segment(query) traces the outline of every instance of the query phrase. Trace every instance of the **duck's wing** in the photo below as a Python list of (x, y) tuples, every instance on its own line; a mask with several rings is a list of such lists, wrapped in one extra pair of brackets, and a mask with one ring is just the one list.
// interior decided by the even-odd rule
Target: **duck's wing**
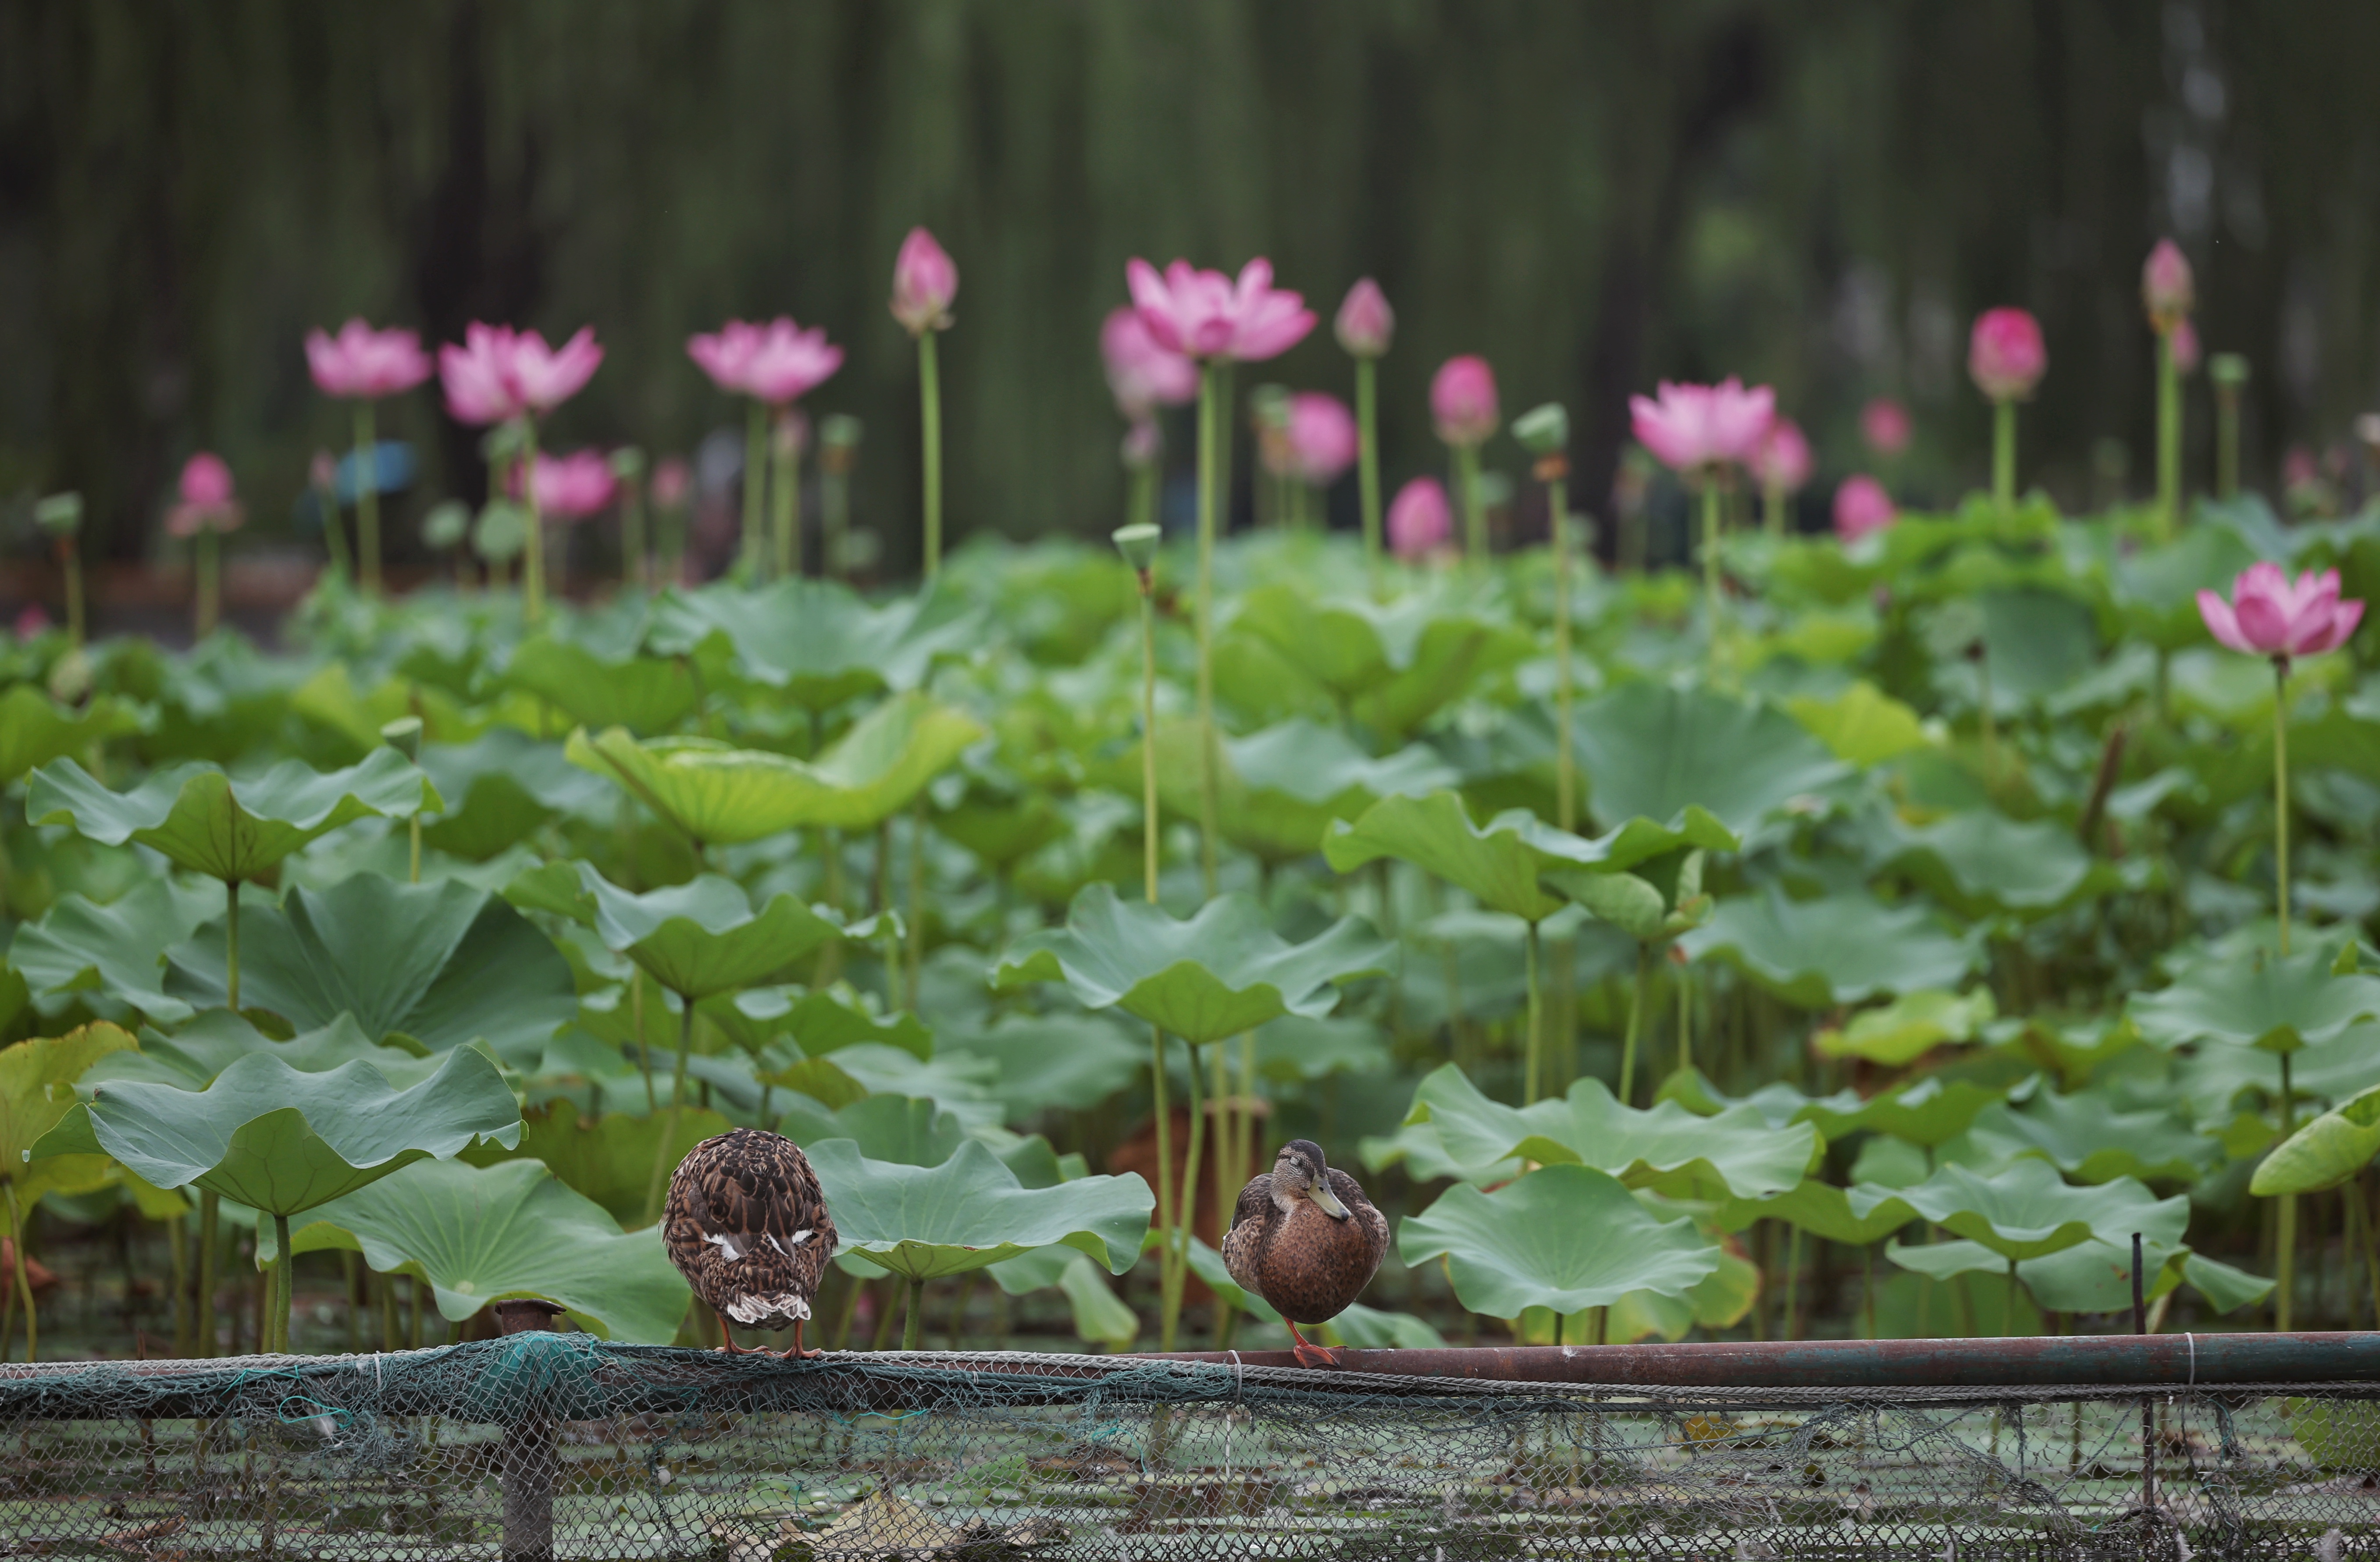
[(1232, 1224), (1222, 1240), (1222, 1254), (1227, 1271), (1243, 1289), (1261, 1295), (1257, 1275), (1257, 1262), (1269, 1219), (1277, 1212), (1271, 1201), (1271, 1175), (1269, 1171), (1252, 1178), (1244, 1187), (1236, 1203)]
[(1331, 1167), (1327, 1173), (1332, 1191), (1349, 1210), (1352, 1218), (1365, 1232), (1367, 1242), (1377, 1255), (1384, 1255), (1388, 1248), (1390, 1232), (1385, 1217), (1373, 1204), (1360, 1184), (1348, 1172)]

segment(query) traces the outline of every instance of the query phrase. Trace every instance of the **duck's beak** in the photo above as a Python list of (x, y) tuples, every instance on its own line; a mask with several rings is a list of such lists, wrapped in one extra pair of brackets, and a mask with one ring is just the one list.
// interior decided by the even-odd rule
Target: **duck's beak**
[(1334, 1219), (1344, 1220), (1350, 1217), (1350, 1212), (1325, 1180), (1318, 1179), (1309, 1187), (1308, 1197), (1321, 1209)]

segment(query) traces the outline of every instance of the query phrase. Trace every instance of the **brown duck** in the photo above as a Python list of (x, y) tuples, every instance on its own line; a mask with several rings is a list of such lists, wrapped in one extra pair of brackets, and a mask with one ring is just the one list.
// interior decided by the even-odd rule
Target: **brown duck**
[(671, 1181), (662, 1229), (666, 1250), (698, 1298), (719, 1316), (724, 1350), (738, 1354), (728, 1320), (752, 1327), (794, 1329), (794, 1343), (782, 1356), (808, 1358), (821, 1353), (802, 1347), (802, 1334), (826, 1264), (838, 1241), (817, 1176), (804, 1152), (789, 1139), (762, 1130), (737, 1129), (698, 1144), (679, 1165)]
[(1295, 1140), (1282, 1145), (1272, 1171), (1254, 1177), (1243, 1189), (1222, 1250), (1227, 1269), (1238, 1285), (1262, 1297), (1290, 1323), (1297, 1362), (1309, 1367), (1339, 1365), (1335, 1354), (1305, 1339), (1296, 1326), (1320, 1324), (1342, 1313), (1375, 1276), (1389, 1243), (1388, 1223), (1350, 1174), (1327, 1168), (1322, 1149), (1310, 1141)]

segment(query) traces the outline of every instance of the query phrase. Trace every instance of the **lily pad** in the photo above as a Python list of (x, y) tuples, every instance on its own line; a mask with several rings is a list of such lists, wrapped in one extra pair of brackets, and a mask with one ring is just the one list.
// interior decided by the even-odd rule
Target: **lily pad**
[(2197, 962), (2168, 987), (2131, 998), (2126, 1011), (2144, 1039), (2168, 1048), (2206, 1040), (2282, 1053), (2336, 1039), (2360, 1020), (2380, 1016), (2380, 977), (2334, 972), (2335, 956), (2314, 948), (2287, 958), (2252, 950)]
[(868, 936), (873, 922), (851, 928), (783, 891), (756, 908), (741, 884), (714, 873), (638, 896), (609, 883), (590, 863), (549, 863), (522, 876), (506, 888), (505, 898), (521, 909), (556, 913), (592, 928), (607, 949), (627, 955), (669, 990), (696, 999), (765, 983), (835, 938)]
[[(240, 928), (241, 1007), (278, 1014), (295, 1029), (312, 1030), (346, 1012), (374, 1039), (399, 1034), (437, 1053), (478, 1038), (513, 1067), (531, 1067), (542, 1055), (547, 1040), (578, 1011), (571, 967), (548, 938), (502, 899), (455, 881), (413, 885), (361, 874), (325, 890), (292, 890), (282, 908), (244, 908)], [(169, 953), (166, 990), (196, 1009), (220, 1006), (226, 992), (225, 926), (219, 917)]]
[(139, 1050), (113, 1053), (93, 1065), (81, 1081), (83, 1095), (110, 1081), (152, 1082), (191, 1091), (202, 1090), (233, 1063), (252, 1053), (268, 1053), (302, 1072), (322, 1073), (358, 1060), (368, 1062), (396, 1089), (407, 1089), (436, 1074), (443, 1060), (374, 1041), (345, 1012), (325, 1025), (279, 1041), (270, 1039), (247, 1018), (225, 1010), (212, 1010), (198, 1014), (168, 1035), (151, 1029), (142, 1033)]
[(1682, 1296), (1718, 1269), (1722, 1250), (1684, 1219), (1663, 1222), (1647, 1210), (1618, 1180), (1584, 1165), (1555, 1165), (1532, 1172), (1491, 1194), (1458, 1182), (1420, 1215), (1404, 1217), (1399, 1230), (1400, 1256), (1411, 1267), (1444, 1255), (1456, 1295), (1468, 1310), (1510, 1318), (1530, 1306), (1547, 1306), (1562, 1314), (1613, 1303), (1633, 1290)]
[(1957, 987), (1978, 963), (1975, 949), (1943, 931), (1920, 906), (1888, 906), (1861, 891), (1849, 890), (1809, 902), (1792, 902), (1773, 886), (1755, 896), (1721, 901), (1708, 925), (1686, 934), (1680, 943), (1693, 960), (1712, 956), (1725, 960), (1787, 1001), (1810, 1010), (1853, 1003), (1874, 997)]
[(1608, 826), (1637, 817), (1680, 829), (1696, 809), (1736, 836), (1746, 835), (1791, 806), (1817, 795), (1850, 773), (1848, 768), (1790, 716), (1765, 704), (1737, 700), (1705, 691), (1638, 683), (1621, 685), (1576, 711), (1573, 741), (1592, 814)]
[(132, 842), (152, 847), (182, 867), (227, 882), (252, 878), (327, 830), (366, 817), (405, 817), (443, 805), (435, 790), (409, 760), (390, 748), (381, 748), (352, 768), (324, 774), (291, 759), (254, 775), (236, 779), (210, 766), (187, 763), (152, 773), (128, 793), (111, 793), (69, 758), (34, 771), (29, 781), (27, 812), (30, 823), (65, 825), (108, 846)]
[(1120, 1275), (1138, 1258), (1155, 1200), (1146, 1182), (1135, 1177), (1092, 1176), (1042, 1189), (1028, 1189), (980, 1143), (970, 1139), (938, 1168), (905, 1166), (866, 1158), (850, 1140), (831, 1140), (808, 1147), (841, 1236), (840, 1254), (856, 1254), (880, 1268), (918, 1281), (974, 1271), (1041, 1247), (1062, 1246), (1079, 1251)]
[(1075, 896), (1064, 928), (1046, 930), (1019, 940), (993, 972), (994, 987), (1006, 990), (1037, 981), (1062, 981), (1086, 1007), (1120, 1009), (1196, 1046), (1247, 1031), (1286, 1013), (1326, 1016), (1339, 1000), (1335, 987), (1363, 976), (1386, 973), (1395, 951), (1357, 918), (1343, 919), (1305, 943), (1292, 946), (1274, 933), (1255, 899), (1236, 891), (1210, 901), (1187, 921), (1177, 921), (1160, 907), (1118, 898), (1111, 885), (1097, 882)]

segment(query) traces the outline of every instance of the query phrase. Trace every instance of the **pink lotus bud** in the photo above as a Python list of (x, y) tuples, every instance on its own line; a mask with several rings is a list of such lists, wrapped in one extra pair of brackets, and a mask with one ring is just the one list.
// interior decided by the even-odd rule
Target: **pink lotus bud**
[(1445, 490), (1436, 478), (1422, 477), (1405, 483), (1392, 499), (1386, 518), (1386, 528), (1392, 551), (1401, 559), (1418, 560), (1446, 545), (1452, 530), (1451, 514)]
[(1100, 344), (1109, 383), (1121, 413), (1135, 422), (1146, 420), (1157, 406), (1186, 404), (1196, 394), (1198, 369), (1190, 358), (1160, 345), (1153, 338), (1138, 311), (1127, 306), (1111, 310), (1101, 324)]
[(1354, 462), (1358, 452), (1358, 431), (1352, 412), (1336, 398), (1320, 393), (1298, 393), (1288, 398), (1284, 433), (1292, 474), (1314, 488), (1328, 487)]
[(1496, 381), (1488, 361), (1473, 354), (1448, 358), (1433, 377), (1430, 396), (1433, 417), (1439, 438), (1452, 445), (1477, 446), (1493, 435), (1500, 422)]
[(1865, 404), (1861, 412), (1860, 424), (1863, 439), (1873, 453), (1888, 459), (1899, 455), (1907, 449), (1912, 436), (1912, 423), (1907, 409), (1898, 401), (1889, 397), (1876, 397)]
[(1395, 323), (1394, 313), (1376, 282), (1368, 276), (1361, 279), (1349, 290), (1334, 320), (1334, 333), (1343, 350), (1356, 357), (1376, 358), (1384, 355), (1390, 347)]
[(2037, 321), (2027, 311), (2011, 306), (1988, 309), (1976, 319), (1971, 335), (1969, 361), (1970, 376), (1986, 397), (1995, 402), (2028, 399), (2047, 368), (2046, 348)]
[(1273, 288), (1271, 263), (1261, 256), (1247, 262), (1235, 282), (1219, 272), (1196, 270), (1182, 260), (1173, 260), (1161, 275), (1147, 260), (1136, 258), (1127, 263), (1127, 280), (1133, 300), (1154, 342), (1166, 349), (1203, 360), (1264, 361), (1279, 355), (1309, 333), (1317, 319), (1295, 292)]
[(686, 503), (691, 489), (691, 471), (684, 458), (673, 456), (662, 460), (655, 468), (650, 487), (651, 502), (662, 510), (674, 512)]
[(1793, 421), (1780, 417), (1774, 421), (1750, 465), (1753, 475), (1761, 487), (1787, 493), (1795, 492), (1807, 483), (1815, 469), (1814, 454), (1804, 435)]
[(2176, 321), (2168, 334), (2168, 347), (2177, 372), (2186, 376), (2195, 372), (2201, 364), (2201, 345), (2192, 321), (2185, 318)]
[(2194, 279), (2192, 266), (2180, 248), (2168, 237), (2159, 240), (2143, 265), (2141, 294), (2152, 325), (2161, 333), (2170, 331), (2194, 309)]
[(2275, 563), (2258, 562), (2236, 577), (2230, 602), (2212, 590), (2200, 590), (2196, 599), (2204, 622), (2219, 643), (2240, 652), (2284, 660), (2324, 653), (2342, 646), (2360, 623), (2365, 603), (2359, 599), (2339, 599), (2340, 577), (2336, 569), (2301, 574), (2294, 582)]
[(349, 398), (374, 398), (410, 390), (430, 377), (432, 367), (414, 331), (401, 329), (375, 330), (360, 318), (351, 318), (334, 337), (316, 329), (304, 339), (310, 371), (316, 386), (328, 395)]
[(946, 330), (952, 323), (949, 309), (959, 285), (955, 264), (925, 227), (914, 227), (904, 240), (896, 259), (891, 312), (914, 337), (929, 329)]
[(1870, 534), (1889, 527), (1898, 517), (1895, 508), (1884, 486), (1872, 477), (1861, 473), (1846, 478), (1837, 489), (1833, 503), (1833, 525), (1840, 539), (1848, 544)]
[(1733, 377), (1717, 386), (1660, 382), (1656, 398), (1631, 397), (1632, 427), (1636, 439), (1662, 463), (1682, 473), (1700, 473), (1727, 463), (1748, 465), (1756, 457), (1775, 418), (1773, 390), (1766, 385), (1748, 389)]
[(179, 496), (183, 503), (201, 507), (218, 506), (231, 503), (234, 497), (234, 480), (227, 465), (217, 455), (209, 452), (200, 452), (189, 458), (182, 470), (179, 479)]

